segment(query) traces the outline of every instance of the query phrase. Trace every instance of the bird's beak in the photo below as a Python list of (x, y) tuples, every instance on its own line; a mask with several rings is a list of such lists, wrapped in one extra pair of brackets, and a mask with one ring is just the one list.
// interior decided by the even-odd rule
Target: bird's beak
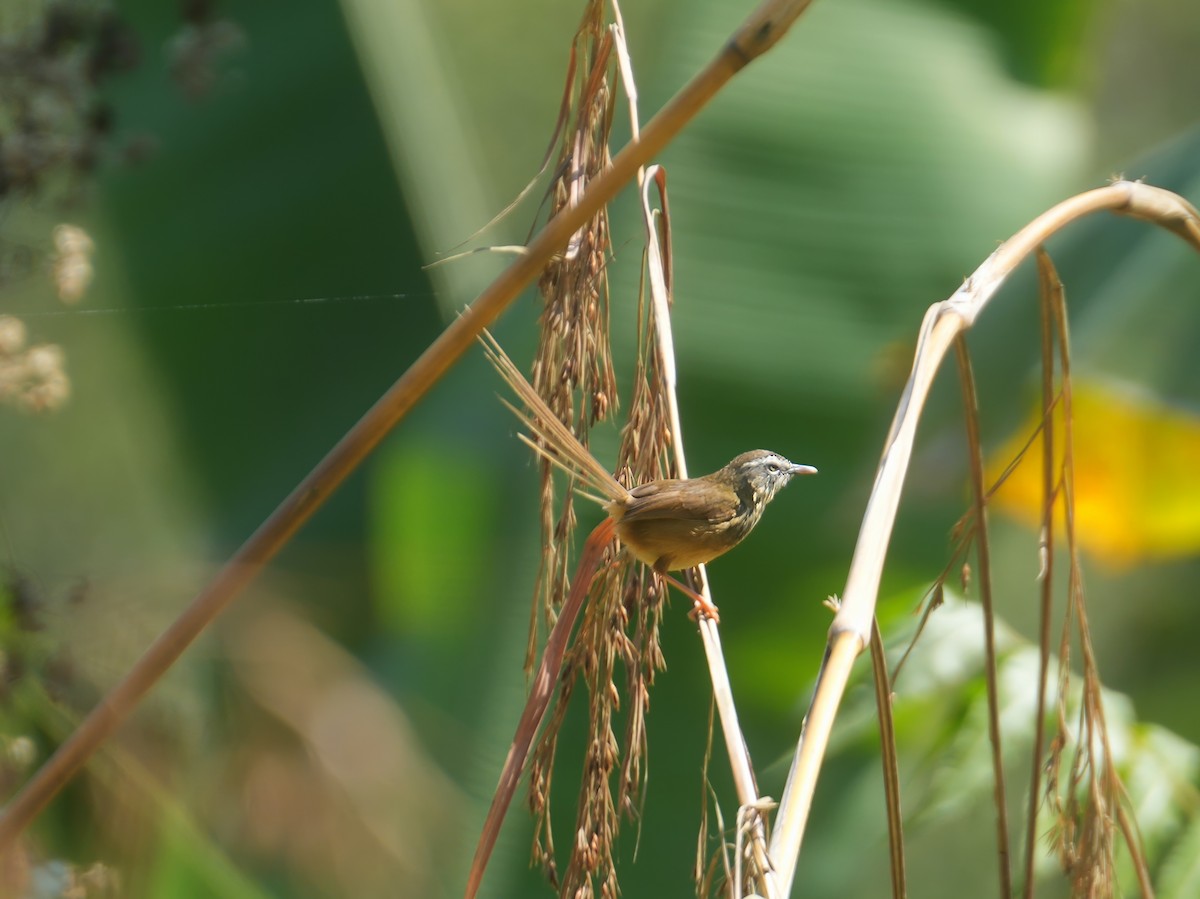
[(815, 474), (819, 472), (814, 466), (793, 463), (790, 471), (790, 475)]

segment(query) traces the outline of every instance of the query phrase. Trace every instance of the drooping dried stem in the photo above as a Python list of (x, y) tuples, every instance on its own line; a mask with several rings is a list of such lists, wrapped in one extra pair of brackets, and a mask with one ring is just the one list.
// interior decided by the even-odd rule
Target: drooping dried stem
[[(1075, 527), (1075, 474), (1069, 333), (1064, 291), (1048, 255), (1039, 252), (1039, 273), (1044, 305), (1051, 314), (1061, 380), (1062, 460), (1056, 460), (1049, 448), (1043, 451), (1059, 487), (1050, 493), (1045, 518), (1052, 520), (1057, 500), (1061, 500), (1068, 557), (1067, 603), (1059, 646), (1058, 727), (1046, 767), (1056, 774), (1047, 781), (1047, 799), (1056, 816), (1052, 831), (1061, 866), (1075, 896), (1113, 895), (1116, 883), (1116, 844), (1119, 831), (1131, 858), (1143, 898), (1154, 896), (1140, 838), (1124, 807), (1128, 800), (1118, 773), (1104, 710), (1100, 673), (1091, 638), (1081, 567), (1078, 558)], [(1081, 650), (1082, 695), (1075, 730), (1070, 729), (1065, 712), (1072, 676), (1069, 655), (1075, 637)], [(1065, 788), (1057, 776), (1066, 748), (1074, 743)], [(1041, 797), (1033, 791), (1031, 817)]]
[(1039, 247), (1038, 256), (1041, 332), (1042, 395), (1042, 419), (1038, 430), (1042, 438), (1042, 516), (1040, 540), (1042, 562), (1040, 576), (1039, 668), (1035, 706), (1035, 731), (1032, 753), (1029, 797), (1025, 831), (1023, 896), (1027, 899), (1034, 899), (1038, 812), (1041, 805), (1041, 780), (1045, 747), (1045, 711), (1051, 659), (1051, 635), (1055, 565), (1055, 514), (1058, 492), (1054, 458), (1055, 444), (1054, 412), (1058, 395), (1055, 383), (1054, 321), (1057, 317), (1051, 308), (1063, 303), (1062, 286), (1044, 249)]

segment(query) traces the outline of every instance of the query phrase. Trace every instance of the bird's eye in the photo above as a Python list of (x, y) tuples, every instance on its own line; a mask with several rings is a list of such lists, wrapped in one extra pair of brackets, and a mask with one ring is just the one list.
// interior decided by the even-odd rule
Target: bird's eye
[(767, 464), (767, 468), (770, 473), (779, 473), (782, 469), (781, 465), (778, 462), (772, 461)]

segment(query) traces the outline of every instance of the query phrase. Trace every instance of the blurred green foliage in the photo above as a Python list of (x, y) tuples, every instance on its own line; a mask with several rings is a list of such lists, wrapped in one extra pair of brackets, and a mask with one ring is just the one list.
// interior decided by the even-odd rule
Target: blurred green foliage
[[(4, 311), (25, 312), (34, 339), (64, 346), (75, 395), (54, 418), (0, 417), (0, 504), (5, 562), (32, 578), (51, 613), (47, 637), (71, 667), (54, 708), (81, 712), (503, 262), (483, 255), (426, 272), (423, 264), (453, 251), (536, 172), (556, 115), (570, 38), (581, 9), (545, 0), (509, 4), (389, 2), (219, 3), (211, 14), (236, 25), (245, 40), (213, 58), (211, 90), (197, 98), (170, 77), (188, 33), (175, 6), (131, 0), (120, 7), (141, 40), (142, 65), (104, 87), (115, 114), (111, 147), (83, 199), (15, 209), (0, 236), (42, 253), (53, 221), (83, 223), (96, 241), (97, 282), (79, 312), (60, 313), (38, 268), (1, 285)], [(745, 71), (664, 155), (673, 215), (682, 414), (694, 471), (711, 470), (751, 446), (767, 446), (822, 469), (780, 497), (752, 539), (712, 567), (731, 677), (765, 793), (779, 795), (783, 774), (768, 763), (792, 747), (830, 617), (819, 600), (840, 589), (875, 466), (925, 306), (947, 295), (1004, 238), (1051, 203), (1120, 170), (1198, 198), (1195, 85), (1200, 13), (1188, 0), (1156, 0), (1149, 16), (1131, 2), (1024, 4), (821, 0), (774, 52)], [(281, 555), (271, 571), (153, 697), (121, 742), (164, 796), (113, 803), (129, 777), (99, 764), (34, 830), (43, 857), (113, 864), (138, 896), (456, 896), (525, 692), (520, 663), (538, 554), (534, 472), (496, 395), (501, 385), (476, 355), (454, 369)], [(406, 856), (389, 835), (357, 819), (320, 738), (251, 690), (228, 656), (253, 610), (279, 603), (355, 655), (410, 723), (409, 783), (436, 783), (458, 828), (432, 852)], [(1195, 405), (1196, 261), (1173, 239), (1136, 222), (1088, 221), (1053, 246), (1073, 307), (1078, 363)], [(677, 600), (663, 634), (669, 671), (658, 680), (650, 715), (651, 777), (644, 818), (622, 841), (626, 895), (690, 896), (709, 696), (700, 650)], [(1088, 570), (1101, 668), (1142, 715), (1196, 742), (1194, 560), (1120, 572)], [(941, 564), (966, 494), (958, 390), (947, 378), (925, 424), (885, 582), (885, 618), (902, 621)], [(804, 896), (881, 895), (886, 886), (879, 791), (863, 777), (878, 764), (870, 746), (849, 736), (825, 773), (801, 873)], [(624, 10), (645, 119), (713, 53), (750, 8), (722, 1), (661, 2)], [(1003, 294), (972, 336), (984, 398), (985, 433), (997, 444), (1024, 415), (1036, 384), (1036, 312), (1027, 278)], [(1000, 521), (996, 536), (1001, 614), (1027, 637), (1034, 633), (1035, 536)], [(976, 820), (951, 872), (936, 838), (913, 845), (914, 893), (951, 877), (960, 894), (990, 888), (991, 830)], [(628, 372), (641, 226), (628, 196), (614, 204), (614, 315), (619, 367)], [(513, 813), (485, 885), (491, 896), (552, 894), (526, 866), (528, 825)], [(528, 358), (537, 301), (519, 301), (499, 324), (499, 336), (517, 360)], [(968, 695), (952, 692), (903, 725), (910, 736), (933, 721), (948, 741)], [(40, 754), (62, 733), (28, 713), (5, 720), (5, 732), (34, 734)], [(535, 213), (530, 202), (481, 241), (520, 243)], [(558, 821), (572, 820), (571, 731), (562, 748)], [(414, 823), (403, 783), (378, 787), (395, 822)], [(329, 809), (349, 817), (344, 843), (316, 825)], [(135, 138), (154, 149), (137, 165), (116, 157)], [(719, 796), (731, 797), (720, 749), (710, 767)], [(942, 835), (973, 811), (936, 807)], [(1148, 43), (1169, 9), (1173, 40)], [(373, 772), (369, 744), (354, 768)]]

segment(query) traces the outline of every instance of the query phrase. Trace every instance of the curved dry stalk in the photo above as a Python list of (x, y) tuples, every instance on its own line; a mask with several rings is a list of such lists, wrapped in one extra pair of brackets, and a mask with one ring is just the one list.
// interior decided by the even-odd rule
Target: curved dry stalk
[(771, 854), (786, 895), (791, 886), (821, 762), (854, 659), (869, 641), (884, 560), (913, 446), (917, 424), (935, 374), (954, 341), (971, 326), (1005, 280), (1019, 264), (1051, 235), (1084, 215), (1106, 210), (1139, 218), (1173, 231), (1200, 251), (1200, 214), (1191, 204), (1174, 193), (1137, 182), (1121, 181), (1071, 197), (1041, 215), (999, 247), (951, 297), (930, 307), (923, 320), (913, 367), (894, 418), (861, 526), (842, 601), (830, 631), (829, 643), (810, 711), (793, 760), (771, 843)]
[(129, 671), (7, 805), (0, 821), (0, 854), (9, 849), (16, 837), (128, 716), (144, 696), (197, 637), (223, 611), (405, 415), (470, 347), (475, 339), (542, 270), (549, 259), (652, 158), (745, 66), (774, 47), (812, 0), (767, 0), (743, 23), (717, 55), (679, 91), (642, 130), (640, 139), (627, 145), (576, 204), (552, 219), (530, 243), (527, 252), (512, 264), (427, 349), (258, 528), (168, 628), (150, 646)]

